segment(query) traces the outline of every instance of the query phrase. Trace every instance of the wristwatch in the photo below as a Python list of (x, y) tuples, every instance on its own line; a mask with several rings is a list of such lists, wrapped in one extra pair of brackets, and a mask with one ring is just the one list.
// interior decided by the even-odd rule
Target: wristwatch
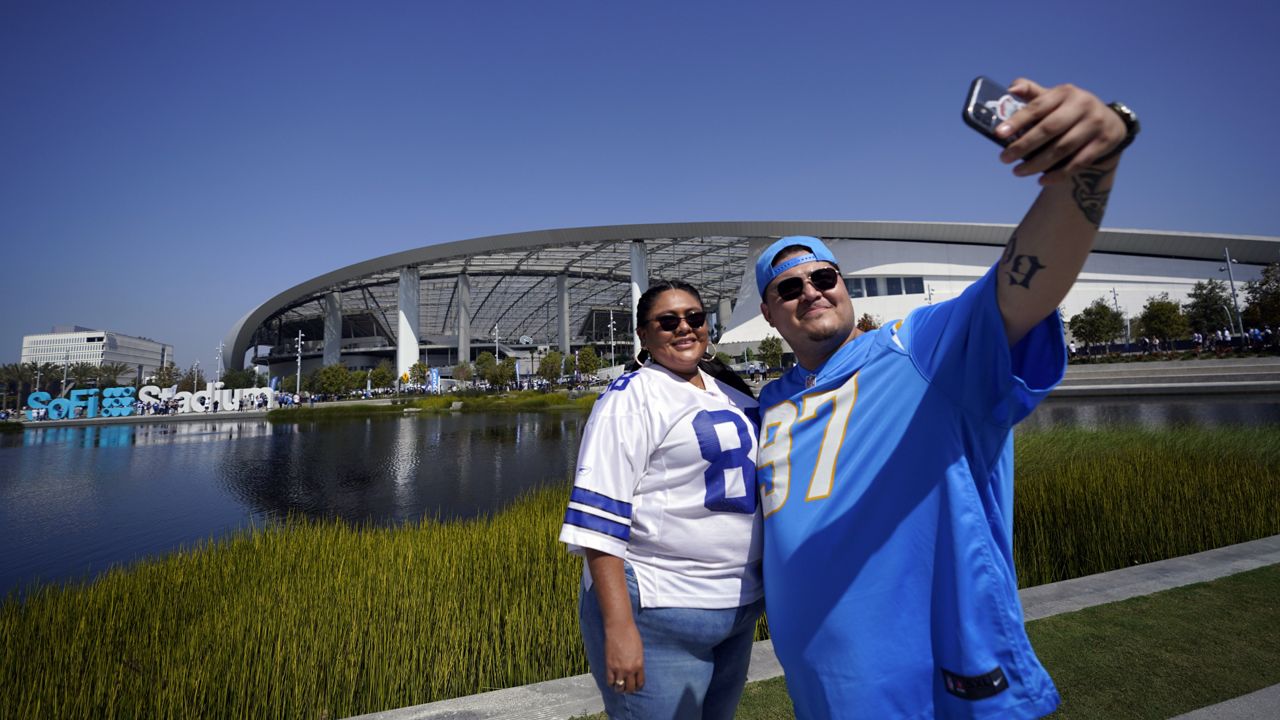
[(1131, 108), (1120, 102), (1112, 102), (1107, 106), (1116, 113), (1124, 123), (1126, 128), (1126, 135), (1119, 144), (1110, 152), (1094, 161), (1101, 162), (1113, 158), (1129, 146), (1140, 132), (1141, 126), (1137, 115)]

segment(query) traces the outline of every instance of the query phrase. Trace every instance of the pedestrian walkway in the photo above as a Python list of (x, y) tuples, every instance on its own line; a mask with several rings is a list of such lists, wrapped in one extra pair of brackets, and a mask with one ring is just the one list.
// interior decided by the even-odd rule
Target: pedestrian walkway
[[(1024, 613), (1029, 621), (1218, 578), (1280, 563), (1280, 536), (1276, 536), (1191, 555), (1021, 590)], [(604, 711), (602, 703), (590, 674), (365, 715), (353, 720), (557, 720)], [(1178, 720), (1276, 720), (1280, 715), (1280, 684), (1251, 694), (1180, 716)], [(749, 683), (781, 676), (783, 671), (773, 652), (770, 640), (755, 643), (748, 675)]]

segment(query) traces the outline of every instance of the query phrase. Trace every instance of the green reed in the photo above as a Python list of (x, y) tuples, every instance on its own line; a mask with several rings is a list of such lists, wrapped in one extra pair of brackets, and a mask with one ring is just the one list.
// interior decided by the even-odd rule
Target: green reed
[(485, 394), (472, 394), (431, 396), (410, 401), (410, 406), (429, 411), (447, 411), (453, 409), (454, 403), (461, 403), (459, 410), (466, 412), (525, 412), (555, 410), (574, 410), (589, 411), (597, 397), (597, 392), (576, 396), (563, 392), (518, 391), (499, 395)]
[(268, 421), (284, 423), (326, 420), (341, 420), (391, 414), (403, 414), (405, 406), (392, 404), (354, 403), (341, 403), (339, 404), (324, 404), (314, 407), (304, 405), (287, 407), (279, 407), (268, 411), (266, 417)]
[[(12, 593), (0, 607), (0, 714), (6, 717), (225, 717), (332, 718), (415, 704), (586, 672), (575, 617), (581, 564), (556, 539), (568, 492), (567, 484), (535, 492), (490, 518), (444, 523), (430, 520), (389, 528), (293, 519), (106, 573), (91, 582), (30, 588), (24, 598)], [(1235, 428), (1218, 430), (1054, 430), (1018, 435), (1015, 560), (1024, 586), (1079, 576), (1280, 533), (1280, 432)]]
[(1076, 429), (1030, 432), (1017, 436), (1015, 450), (1015, 562), (1022, 587), (1032, 586), (1192, 553), (1280, 533), (1280, 429), (1225, 427), (1216, 429), (1178, 428), (1163, 430), (1112, 428), (1097, 431)]
[(295, 520), (238, 534), (230, 539), (107, 573), (89, 584), (35, 589), (23, 601), (12, 595), (0, 609), (0, 706), (5, 717), (341, 717), (586, 672), (573, 609), (581, 565), (555, 540), (568, 491), (558, 488), (535, 493), (494, 517), (465, 522), (422, 522), (397, 528), (351, 528), (339, 522)]

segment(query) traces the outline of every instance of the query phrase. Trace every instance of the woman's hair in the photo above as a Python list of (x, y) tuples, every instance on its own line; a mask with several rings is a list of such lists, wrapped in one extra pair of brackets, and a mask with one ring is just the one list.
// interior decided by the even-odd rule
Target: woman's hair
[[(650, 320), (649, 314), (658, 297), (667, 291), (681, 291), (690, 294), (705, 311), (705, 306), (698, 290), (690, 284), (677, 280), (662, 280), (650, 286), (640, 297), (637, 303), (635, 316), (637, 329)], [(754, 398), (754, 392), (739, 375), (721, 361), (713, 356), (707, 355), (699, 363), (699, 368), (717, 380), (749, 396)], [(639, 354), (625, 369), (629, 372), (633, 372), (650, 359), (649, 351), (642, 348)]]

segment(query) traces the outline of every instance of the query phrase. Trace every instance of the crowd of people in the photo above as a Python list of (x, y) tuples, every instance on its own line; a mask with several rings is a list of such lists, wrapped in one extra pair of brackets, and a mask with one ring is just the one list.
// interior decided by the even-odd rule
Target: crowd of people
[(1118, 344), (1078, 346), (1074, 340), (1069, 343), (1068, 350), (1070, 358), (1094, 357), (1117, 352), (1124, 353), (1137, 353), (1143, 356), (1169, 355), (1176, 352), (1193, 352), (1199, 355), (1209, 353), (1221, 357), (1233, 352), (1280, 352), (1280, 335), (1274, 332), (1270, 325), (1265, 325), (1261, 328), (1250, 326), (1242, 336), (1225, 327), (1208, 333), (1192, 332), (1186, 340), (1163, 340), (1157, 336), (1141, 336), (1126, 344)]

